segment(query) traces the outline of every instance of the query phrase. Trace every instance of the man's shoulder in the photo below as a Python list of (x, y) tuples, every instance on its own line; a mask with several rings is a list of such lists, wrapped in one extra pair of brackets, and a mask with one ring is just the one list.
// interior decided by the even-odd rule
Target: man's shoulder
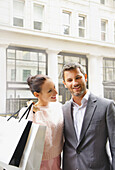
[(62, 105), (63, 110), (64, 109), (70, 107), (71, 107), (71, 102), (72, 104), (71, 100), (67, 101), (66, 100), (65, 104)]
[(113, 100), (102, 97), (97, 96), (91, 93), (89, 98), (92, 99), (98, 100), (96, 101), (100, 104), (107, 104), (114, 103), (114, 101)]

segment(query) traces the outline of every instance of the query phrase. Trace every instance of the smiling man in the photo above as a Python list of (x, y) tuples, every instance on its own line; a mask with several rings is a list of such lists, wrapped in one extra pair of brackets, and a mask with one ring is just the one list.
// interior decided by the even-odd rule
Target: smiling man
[[(115, 105), (113, 101), (95, 96), (86, 88), (87, 79), (87, 75), (80, 64), (70, 63), (64, 66), (62, 70), (63, 82), (66, 88), (68, 88), (72, 95), (72, 99), (63, 105), (64, 121), (64, 132), (65, 140), (63, 154), (63, 170), (115, 170)], [(110, 163), (109, 158), (106, 151), (106, 143), (109, 138), (112, 158), (112, 164)]]

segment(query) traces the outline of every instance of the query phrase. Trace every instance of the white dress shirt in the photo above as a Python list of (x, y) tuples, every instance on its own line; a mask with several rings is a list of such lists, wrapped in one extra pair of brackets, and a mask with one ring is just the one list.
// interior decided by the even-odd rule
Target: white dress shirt
[(80, 106), (73, 101), (73, 115), (74, 125), (76, 133), (78, 140), (79, 140), (82, 127), (84, 117), (87, 104), (90, 93), (89, 90), (88, 91), (83, 98), (81, 102), (81, 105)]

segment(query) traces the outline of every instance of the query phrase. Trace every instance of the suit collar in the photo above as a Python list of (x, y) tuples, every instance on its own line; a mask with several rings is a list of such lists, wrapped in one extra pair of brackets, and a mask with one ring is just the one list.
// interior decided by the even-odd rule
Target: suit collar
[(80, 143), (81, 143), (86, 132), (92, 119), (93, 115), (97, 105), (96, 103), (97, 99), (96, 96), (95, 96), (91, 93), (89, 97), (87, 105), (85, 114), (82, 126), (80, 138), (78, 145), (78, 147)]

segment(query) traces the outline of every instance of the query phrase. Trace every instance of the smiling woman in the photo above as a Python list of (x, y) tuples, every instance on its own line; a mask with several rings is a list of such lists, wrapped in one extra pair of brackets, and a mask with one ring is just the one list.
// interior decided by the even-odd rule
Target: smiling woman
[[(60, 170), (61, 162), (61, 153), (63, 146), (63, 122), (62, 105), (58, 102), (56, 102), (56, 99), (57, 91), (53, 82), (48, 76), (44, 75), (34, 75), (36, 76), (32, 76), (28, 77), (27, 82), (33, 95), (38, 99), (38, 102), (34, 104), (32, 109), (33, 109), (30, 113), (28, 117), (28, 119), (33, 121), (35, 123), (43, 125), (46, 125), (47, 129), (46, 130), (45, 142), (44, 149), (41, 166), (40, 170), (50, 169), (51, 170)], [(23, 108), (20, 112), (19, 117), (23, 114)]]
[(38, 103), (35, 104), (35, 106), (44, 106), (48, 105), (49, 102), (53, 102), (54, 101), (55, 103), (56, 99), (57, 91), (56, 92), (55, 86), (51, 79), (47, 76), (43, 75), (37, 75), (35, 76), (30, 76), (27, 80), (28, 84), (30, 87), (30, 89), (34, 95), (34, 96), (38, 98)]

